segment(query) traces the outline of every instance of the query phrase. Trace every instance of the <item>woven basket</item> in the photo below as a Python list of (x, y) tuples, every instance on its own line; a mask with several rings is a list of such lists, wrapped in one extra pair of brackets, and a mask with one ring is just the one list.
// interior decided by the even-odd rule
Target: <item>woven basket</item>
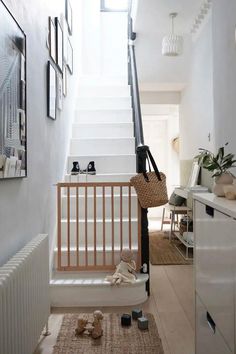
[(168, 202), (168, 198), (166, 184), (166, 177), (164, 173), (160, 172), (161, 182), (157, 177), (155, 172), (147, 172), (148, 182), (142, 173), (140, 173), (130, 179), (131, 184), (135, 188), (141, 207), (145, 209), (147, 208), (156, 207), (166, 204)]

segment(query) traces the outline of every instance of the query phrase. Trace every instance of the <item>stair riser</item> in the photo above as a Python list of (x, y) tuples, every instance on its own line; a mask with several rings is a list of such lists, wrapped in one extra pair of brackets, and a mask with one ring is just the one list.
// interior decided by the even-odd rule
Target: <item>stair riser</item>
[(127, 109), (131, 108), (131, 97), (86, 97), (82, 98), (82, 97), (78, 99), (77, 108), (80, 109), (90, 109), (91, 105), (94, 109)]
[(125, 287), (123, 286), (96, 286), (96, 284), (93, 286), (66, 286), (62, 287), (58, 286), (50, 286), (51, 306), (58, 307), (89, 307), (93, 306), (97, 307), (104, 306), (132, 306), (140, 304), (147, 300), (147, 295), (145, 287), (145, 284), (142, 283), (135, 286), (130, 287), (130, 286)]
[(70, 173), (73, 165), (73, 161), (78, 161), (81, 169), (85, 169), (90, 161), (95, 161), (95, 165), (97, 173), (99, 174), (120, 173), (121, 171), (124, 173), (135, 173), (136, 169), (136, 155), (112, 156), (94, 156), (68, 156), (68, 168), (67, 172)]
[(126, 85), (128, 86), (106, 86), (90, 87), (82, 86), (80, 92), (80, 97), (130, 97), (130, 86)]
[(72, 133), (72, 137), (73, 139), (84, 138), (101, 138), (105, 137), (110, 138), (120, 138), (118, 137), (126, 138), (133, 137), (134, 133), (133, 129), (133, 125), (132, 123), (128, 124), (124, 124), (120, 123), (121, 124), (74, 124), (73, 126)]
[(76, 176), (70, 175), (66, 175), (65, 178), (65, 182), (81, 182), (79, 183), (86, 182), (129, 182), (131, 177), (135, 176), (133, 175), (135, 174), (117, 174), (97, 175), (87, 175), (81, 174)]
[(135, 140), (132, 138), (128, 138), (126, 139), (93, 139), (89, 140), (85, 139), (72, 139), (70, 145), (70, 154), (73, 155), (79, 154), (82, 155), (103, 155), (108, 153), (111, 154), (131, 154), (135, 152)]
[[(77, 266), (77, 252), (75, 251), (71, 251), (70, 256), (70, 266), (74, 267)], [(79, 266), (84, 266), (86, 265), (86, 261), (85, 252), (83, 251), (79, 251)], [(96, 256), (96, 262), (98, 266), (102, 266), (103, 264), (103, 252), (101, 251), (97, 251)], [(62, 251), (61, 256), (61, 265), (64, 266), (68, 266), (68, 257), (67, 252)], [(112, 252), (110, 251), (106, 251), (105, 254), (105, 259), (106, 265), (111, 265), (112, 263)], [(95, 263), (94, 258), (94, 251), (92, 251), (94, 250), (88, 251), (88, 265), (92, 266)], [(119, 264), (120, 260), (120, 250), (116, 250), (115, 252), (114, 250), (114, 262), (115, 264)], [(57, 253), (55, 250), (54, 264), (54, 268), (56, 271), (57, 267)], [(133, 258), (137, 263), (137, 251), (133, 251)]]
[[(97, 196), (96, 201), (96, 212), (97, 218), (103, 218), (103, 200), (102, 196)], [(105, 202), (105, 216), (110, 219), (111, 216), (111, 197), (106, 195)], [(114, 200), (114, 214), (116, 218), (120, 217), (120, 197), (115, 195)], [(94, 201), (93, 197), (88, 197), (88, 218), (94, 218)], [(78, 205), (79, 213), (79, 217), (84, 219), (85, 202), (85, 198), (80, 196)], [(70, 201), (70, 212), (71, 218), (76, 218), (76, 198), (71, 196)], [(137, 217), (137, 197), (132, 195), (131, 202), (131, 213), (132, 217)], [(129, 202), (128, 196), (123, 196), (122, 200), (123, 210), (123, 216), (127, 218), (129, 214), (128, 205), (128, 200)], [(67, 218), (67, 198), (63, 196), (62, 201), (62, 218)]]
[(121, 110), (122, 109), (116, 110), (111, 110), (105, 109), (107, 110), (76, 110), (75, 113), (75, 123), (107, 123), (132, 123), (132, 111), (131, 109)]
[[(124, 248), (129, 248), (129, 225), (128, 221), (123, 221), (122, 225), (123, 239), (123, 244)], [(97, 222), (96, 227), (96, 231), (97, 247), (103, 247), (103, 222)], [(105, 230), (106, 246), (111, 248), (112, 240), (112, 223), (107, 221), (106, 220), (105, 226)], [(94, 246), (94, 222), (87, 222), (87, 230), (88, 246)], [(71, 247), (76, 247), (76, 222), (70, 222), (70, 243)], [(79, 222), (79, 243), (80, 247), (85, 247), (85, 222)], [(115, 221), (114, 226), (114, 242), (115, 246), (120, 246), (120, 222)], [(131, 221), (131, 226), (132, 244), (133, 242), (136, 246), (138, 241), (137, 242), (138, 228), (137, 221)], [(67, 247), (67, 223), (63, 222), (61, 226), (61, 233), (62, 237), (61, 241), (62, 243), (62, 247)]]

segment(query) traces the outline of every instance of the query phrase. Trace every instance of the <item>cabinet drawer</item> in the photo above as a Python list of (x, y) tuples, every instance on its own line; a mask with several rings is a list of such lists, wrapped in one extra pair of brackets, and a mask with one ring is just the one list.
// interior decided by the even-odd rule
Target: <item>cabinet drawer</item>
[(225, 340), (214, 323), (214, 319), (204, 306), (197, 294), (196, 297), (196, 354), (233, 354), (229, 347), (226, 343)]
[(196, 281), (196, 290), (209, 312), (212, 316), (218, 328), (229, 345), (232, 351), (234, 351), (234, 305), (235, 255), (236, 239), (234, 229), (236, 225), (234, 220), (226, 215), (199, 202), (195, 201), (195, 259)]

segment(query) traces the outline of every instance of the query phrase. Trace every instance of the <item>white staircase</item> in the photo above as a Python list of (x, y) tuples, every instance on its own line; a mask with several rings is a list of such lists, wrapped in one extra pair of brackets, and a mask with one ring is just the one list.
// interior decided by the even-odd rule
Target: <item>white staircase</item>
[[(128, 85), (109, 85), (107, 83), (81, 87), (72, 132), (72, 136), (70, 144), (70, 154), (68, 158), (67, 172), (65, 176), (65, 182), (128, 182), (136, 172), (135, 138), (134, 140), (130, 91)], [(118, 287), (110, 285), (105, 279), (106, 273), (96, 272), (58, 272), (54, 270), (51, 282), (51, 298), (52, 306), (115, 306), (134, 305), (145, 301), (147, 297), (145, 286), (148, 276), (139, 274), (136, 282), (132, 285), (123, 284)], [(103, 236), (102, 219), (102, 196), (98, 195), (97, 200), (97, 254), (98, 265), (102, 256), (102, 249), (99, 245), (102, 241)], [(90, 161), (95, 161), (96, 175), (84, 175), (70, 176), (73, 161), (78, 161), (81, 169), (85, 169)], [(124, 247), (128, 244), (128, 201), (128, 197), (124, 192), (123, 199), (124, 204), (123, 211), (123, 221)], [(66, 234), (67, 228), (66, 219), (67, 197), (62, 195), (62, 217), (65, 217), (65, 221), (62, 225), (62, 245), (65, 244), (65, 253), (62, 249), (62, 260), (66, 258)], [(106, 217), (106, 258), (111, 257), (111, 239), (109, 235), (111, 224), (111, 210), (107, 208)], [(131, 229), (138, 235), (137, 216), (137, 197), (132, 190)], [(88, 195), (88, 231), (92, 240), (93, 224), (93, 204), (92, 195)], [(73, 194), (70, 198), (71, 231), (72, 235), (76, 226), (75, 218), (76, 210), (75, 203), (77, 197)], [(115, 193), (114, 198), (114, 210), (115, 214), (114, 231), (118, 236), (119, 230), (119, 198)], [(75, 248), (75, 240), (71, 240), (71, 263), (75, 262), (76, 255)], [(88, 239), (88, 259), (93, 258), (93, 250), (92, 243)], [(115, 243), (115, 255), (116, 263), (119, 263), (120, 250), (119, 245)], [(80, 224), (80, 233), (83, 233), (84, 227), (83, 212), (80, 207), (79, 211), (81, 219)], [(82, 241), (79, 252), (80, 259), (84, 259), (84, 244)], [(110, 205), (111, 196), (108, 191), (106, 195), (106, 205)], [(80, 195), (80, 203), (84, 206), (84, 195)], [(55, 261), (56, 259), (57, 249), (55, 249)]]

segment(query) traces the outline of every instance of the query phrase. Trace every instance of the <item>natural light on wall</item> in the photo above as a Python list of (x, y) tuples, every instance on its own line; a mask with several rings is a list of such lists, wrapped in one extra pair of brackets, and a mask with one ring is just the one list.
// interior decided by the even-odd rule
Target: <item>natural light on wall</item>
[(103, 6), (103, 10), (108, 11), (127, 11), (128, 7), (128, 0), (103, 0), (102, 2)]

